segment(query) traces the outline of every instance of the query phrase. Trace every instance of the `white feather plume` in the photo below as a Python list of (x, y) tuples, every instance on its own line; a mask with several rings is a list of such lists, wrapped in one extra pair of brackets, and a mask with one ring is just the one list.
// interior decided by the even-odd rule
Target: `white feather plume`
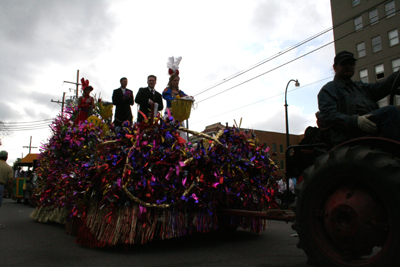
[(179, 65), (182, 59), (182, 57), (177, 57), (176, 59), (175, 57), (174, 67), (175, 65), (175, 69), (176, 71), (179, 67)]
[(168, 60), (167, 64), (167, 68), (172, 69), (173, 69), (174, 63), (174, 57), (172, 56), (173, 57), (169, 57)]
[(178, 70), (179, 68), (180, 61), (182, 60), (182, 57), (179, 57), (175, 58), (172, 56), (173, 57), (169, 57), (168, 60), (167, 64), (167, 68), (172, 69), (174, 71)]

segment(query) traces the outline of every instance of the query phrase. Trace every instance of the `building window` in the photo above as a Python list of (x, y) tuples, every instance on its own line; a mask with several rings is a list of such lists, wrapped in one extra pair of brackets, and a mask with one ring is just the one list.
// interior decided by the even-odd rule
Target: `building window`
[(360, 0), (352, 0), (352, 5), (353, 7), (359, 5), (360, 4)]
[(359, 72), (360, 78), (361, 81), (365, 83), (368, 83), (368, 71), (369, 70), (365, 69), (363, 70), (362, 70)]
[(277, 150), (276, 143), (273, 143), (272, 146), (272, 151), (276, 153)]
[(284, 161), (281, 161), (281, 168), (283, 171), (284, 167)]
[(372, 25), (377, 23), (379, 19), (378, 18), (378, 10), (376, 9), (369, 12), (369, 14), (370, 24)]
[(357, 31), (362, 29), (363, 27), (362, 21), (362, 17), (361, 16), (355, 19), (354, 20), (355, 30)]
[(400, 68), (400, 58), (398, 59), (396, 59), (392, 61), (392, 65), (393, 71), (394, 72), (398, 71)]
[(382, 64), (378, 65), (375, 66), (376, 79), (379, 80), (384, 78), (384, 65)]
[(284, 153), (283, 145), (281, 143), (280, 146), (280, 153)]
[(359, 58), (364, 57), (366, 54), (365, 46), (365, 42), (364, 42), (357, 44), (358, 59)]
[(386, 4), (385, 5), (385, 9), (387, 18), (388, 18), (395, 15), (396, 13), (395, 7), (395, 3), (396, 2), (392, 1)]
[(389, 32), (388, 31), (389, 41), (390, 46), (391, 46), (395, 45), (399, 43), (398, 30), (396, 29), (394, 30), (393, 30)]
[(381, 44), (381, 37), (379, 36), (372, 38), (372, 46), (373, 50), (372, 48), (373, 52), (381, 51), (380, 50), (382, 49)]

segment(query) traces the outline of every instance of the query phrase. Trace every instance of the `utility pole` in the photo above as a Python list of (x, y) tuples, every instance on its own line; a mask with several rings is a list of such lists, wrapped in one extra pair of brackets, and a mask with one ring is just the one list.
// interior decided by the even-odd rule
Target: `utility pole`
[(30, 142), (29, 146), (23, 146), (23, 148), (29, 148), (29, 155), (31, 152), (31, 148), (38, 148), (36, 147), (32, 147), (32, 136), (30, 136)]
[[(77, 79), (76, 83), (74, 82), (64, 81), (64, 83), (68, 83), (75, 84), (76, 86), (76, 99), (78, 99), (78, 86), (82, 84), (79, 83), (79, 70), (77, 70)], [(65, 91), (63, 94), (62, 102), (58, 101), (53, 101), (55, 100), (51, 99), (51, 102), (57, 103), (62, 105), (61, 110), (61, 114), (63, 115), (64, 106), (65, 102)]]
[(62, 106), (61, 112), (63, 116), (64, 105), (65, 101), (65, 92), (63, 92)]
[(62, 116), (63, 114), (65, 99), (65, 92), (63, 92), (63, 97), (62, 102), (58, 101), (53, 101), (55, 100), (51, 99), (51, 102), (58, 103), (58, 104), (62, 104), (61, 110)]
[(77, 74), (76, 89), (76, 99), (78, 99), (78, 92), (79, 78), (79, 70), (77, 70)]
[(78, 92), (79, 92), (78, 88), (79, 90), (78, 86), (82, 84), (79, 83), (79, 70), (77, 70), (77, 79), (76, 83), (72, 82), (66, 81), (63, 82), (66, 83), (75, 84), (76, 86), (76, 99), (78, 99)]

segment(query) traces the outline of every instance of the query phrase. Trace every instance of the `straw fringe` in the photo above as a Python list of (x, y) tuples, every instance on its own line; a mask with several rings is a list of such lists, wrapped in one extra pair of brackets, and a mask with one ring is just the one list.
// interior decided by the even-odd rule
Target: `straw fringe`
[(61, 208), (57, 207), (37, 207), (32, 213), (30, 216), (33, 219), (37, 221), (46, 223), (49, 222), (55, 222), (61, 224), (65, 224), (68, 213), (68, 210), (64, 207)]

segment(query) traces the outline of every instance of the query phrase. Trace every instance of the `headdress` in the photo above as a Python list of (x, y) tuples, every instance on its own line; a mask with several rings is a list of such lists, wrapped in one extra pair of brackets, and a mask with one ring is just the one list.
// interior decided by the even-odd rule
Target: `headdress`
[(81, 80), (82, 89), (81, 87), (82, 91), (84, 91), (86, 87), (90, 87), (90, 88), (92, 92), (93, 88), (92, 86), (89, 86), (89, 80), (85, 80), (83, 77)]
[(167, 66), (169, 70), (169, 75), (173, 75), (174, 74), (179, 75), (179, 66), (180, 62), (182, 59), (182, 57), (176, 57), (178, 58), (170, 57), (168, 59)]

